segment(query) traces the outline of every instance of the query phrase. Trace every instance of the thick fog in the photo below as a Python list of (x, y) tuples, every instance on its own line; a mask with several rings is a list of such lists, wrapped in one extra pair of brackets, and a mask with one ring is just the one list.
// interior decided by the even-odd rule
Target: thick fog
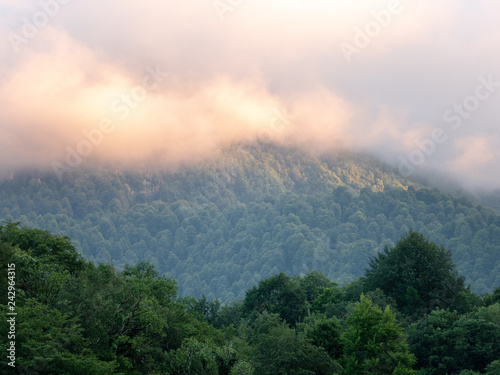
[(427, 170), (454, 177), (468, 187), (500, 188), (500, 29), (498, 25), (499, 1), (360, 1), (352, 2), (329, 0), (184, 0), (180, 1), (80, 0), (0, 0), (0, 168), (3, 174), (28, 167), (63, 173), (86, 163), (154, 164), (169, 167), (198, 161), (213, 154), (219, 147), (239, 141), (268, 141), (323, 152), (344, 149), (374, 153), (407, 177)]

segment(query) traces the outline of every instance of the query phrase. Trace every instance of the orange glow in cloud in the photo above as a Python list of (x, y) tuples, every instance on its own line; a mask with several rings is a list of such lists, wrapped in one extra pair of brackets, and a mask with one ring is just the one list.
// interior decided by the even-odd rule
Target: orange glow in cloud
[[(480, 5), (448, 0), (432, 5), (420, 2), (401, 1), (401, 8), (348, 64), (339, 46), (342, 42), (353, 43), (358, 29), (363, 29), (388, 7), (387, 1), (362, 0), (355, 4), (342, 1), (310, 0), (261, 0), (242, 2), (221, 20), (210, 2), (202, 3), (194, 0), (157, 2), (107, 1), (69, 2), (15, 55), (6, 40), (0, 41), (0, 154), (2, 171), (30, 167), (50, 170), (54, 162), (65, 163), (69, 147), (74, 150), (86, 139), (84, 133), (99, 129), (103, 120), (113, 122), (113, 128), (84, 160), (130, 164), (154, 163), (160, 166), (171, 167), (204, 159), (231, 142), (254, 142), (271, 133), (270, 142), (323, 152), (346, 148), (373, 153), (389, 161), (412, 150), (436, 128), (445, 126), (441, 119), (444, 111), (470, 94), (479, 75), (500, 77), (500, 57), (494, 47), (500, 42), (495, 13), (499, 4), (488, 0)], [(455, 133), (448, 132), (453, 139), (426, 160), (429, 165), (459, 174), (464, 170), (472, 172), (475, 166), (500, 165), (500, 154), (485, 152), (499, 146), (494, 136), (498, 131), (498, 91)], [(0, 33), (22, 32), (22, 21), (39, 9), (37, 4), (9, 2), (4, 7), (13, 14), (0, 14)], [(137, 88), (142, 86), (147, 67), (158, 67), (169, 74), (153, 89), (148, 89), (144, 100), (126, 103)], [(475, 132), (480, 130), (491, 141), (486, 145)], [(277, 120), (276, 112), (288, 113), (289, 117)], [(483, 181), (493, 181), (484, 175)]]

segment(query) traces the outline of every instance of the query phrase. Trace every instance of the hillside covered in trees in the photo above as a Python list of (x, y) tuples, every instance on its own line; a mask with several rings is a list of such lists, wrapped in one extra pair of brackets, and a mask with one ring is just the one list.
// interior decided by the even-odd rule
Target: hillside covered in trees
[[(494, 293), (479, 297), (465, 287), (464, 278), (457, 273), (448, 250), (429, 241), (419, 233), (411, 231), (394, 246), (373, 258), (364, 275), (341, 287), (317, 271), (311, 271), (299, 277), (280, 273), (263, 280), (245, 292), (243, 299), (227, 305), (207, 298), (178, 297), (175, 279), (163, 277), (147, 261), (126, 267), (119, 273), (112, 265), (90, 263), (77, 253), (69, 238), (54, 235), (47, 231), (23, 228), (12, 222), (0, 227), (1, 289), (15, 288), (15, 297), (1, 296), (0, 307), (4, 315), (13, 303), (18, 316), (14, 339), (16, 374), (97, 374), (239, 375), (312, 374), (326, 375), (383, 374), (459, 374), (464, 375), (499, 374), (500, 368), (500, 287)], [(2, 374), (14, 369), (3, 358), (0, 365)], [(0, 335), (6, 338), (8, 326), (1, 324)], [(15, 276), (7, 272), (7, 266), (15, 270)]]
[(314, 269), (337, 283), (349, 282), (363, 274), (371, 257), (394, 244), (411, 229), (422, 233), (431, 240), (449, 249), (460, 274), (466, 277), (473, 291), (480, 294), (490, 292), (500, 284), (500, 216), (493, 210), (460, 198), (418, 185), (400, 177), (389, 168), (367, 157), (345, 154), (319, 158), (298, 151), (270, 146), (242, 145), (226, 149), (212, 159), (196, 166), (185, 166), (174, 172), (144, 169), (140, 172), (109, 169), (81, 169), (65, 174), (61, 181), (54, 175), (22, 173), (0, 183), (0, 220), (18, 221), (27, 226), (49, 230), (56, 234), (70, 237), (78, 251), (95, 263), (111, 264), (121, 271), (126, 266), (147, 260), (161, 274), (173, 277), (178, 283), (178, 293), (182, 296), (217, 298), (223, 301), (242, 300), (246, 290), (262, 280), (281, 272), (293, 275), (303, 275)]

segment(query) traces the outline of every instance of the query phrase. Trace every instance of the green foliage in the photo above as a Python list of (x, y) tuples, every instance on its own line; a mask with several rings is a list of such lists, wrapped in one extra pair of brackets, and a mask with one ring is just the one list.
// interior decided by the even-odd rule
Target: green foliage
[(445, 310), (436, 310), (412, 325), (409, 330), (411, 348), (418, 358), (418, 367), (425, 368), (426, 374), (436, 374), (457, 373), (462, 369), (466, 369), (481, 372), (485, 370), (486, 365), (500, 357), (500, 305), (496, 304), (485, 308), (481, 308), (471, 313), (463, 315)]
[(305, 336), (284, 324), (280, 324), (275, 326), (270, 327), (268, 333), (262, 333), (259, 337), (256, 346), (256, 372), (263, 375), (288, 374), (316, 374), (320, 375), (333, 374), (340, 370), (340, 366), (331, 359), (323, 348), (311, 344)]
[(300, 285), (305, 292), (308, 301), (313, 301), (322, 295), (325, 291), (325, 289), (332, 290), (336, 288), (338, 284), (333, 282), (322, 274), (322, 273), (315, 270), (308, 273), (300, 278)]
[(500, 374), (500, 360), (496, 360), (494, 361), (486, 367), (486, 374), (489, 375), (496, 375)]
[(18, 311), (18, 317), (23, 317), (18, 324), (18, 328), (16, 345), (19, 349), (16, 354), (19, 368), (21, 372), (40, 374), (94, 374), (98, 375), (105, 374), (113, 374), (116, 366), (114, 362), (106, 362), (100, 361), (90, 348), (90, 342), (82, 335), (83, 329), (76, 318), (64, 313), (57, 309), (52, 309), (33, 300), (28, 300)]
[(500, 302), (500, 287), (497, 287), (492, 294), (488, 294), (484, 296), (484, 304), (487, 306), (491, 305), (495, 303)]
[[(213, 160), (196, 166), (180, 168), (176, 173), (161, 171), (128, 172), (112, 170), (79, 170), (65, 175), (61, 182), (51, 175), (17, 174), (13, 179), (0, 182), (0, 220), (20, 221), (24, 225), (71, 237), (76, 248), (94, 263), (111, 263), (120, 271), (128, 264), (148, 261), (160, 273), (174, 277), (178, 282), (178, 295), (230, 302), (244, 299), (246, 291), (261, 280), (282, 272), (292, 275), (305, 274), (313, 269), (322, 272), (328, 279), (343, 284), (363, 275), (369, 259), (386, 246), (391, 247), (412, 228), (451, 251), (458, 271), (467, 278), (476, 293), (491, 293), (500, 283), (500, 217), (494, 212), (465, 199), (412, 185), (388, 168), (367, 157), (343, 154), (327, 158), (311, 157), (296, 150), (241, 145), (224, 150)], [(57, 257), (57, 248), (48, 244), (37, 249), (19, 238), (19, 244)]]
[[(9, 223), (0, 228), (0, 257), (16, 264), (16, 310), (18, 314), (16, 337), (16, 356), (17, 372), (24, 374), (183, 374), (245, 375), (258, 374), (414, 374), (415, 356), (420, 374), (498, 374), (500, 366), (500, 307), (495, 292), (482, 298), (468, 298), (470, 312), (437, 309), (428, 314), (407, 316), (404, 311), (394, 314), (390, 306), (396, 306), (396, 299), (377, 289), (362, 294), (367, 278), (358, 279), (340, 288), (320, 272), (314, 271), (291, 277), (283, 273), (264, 279), (248, 291), (244, 300), (230, 305), (206, 298), (177, 298), (176, 281), (161, 275), (152, 264), (145, 262), (124, 266), (120, 273), (111, 265), (90, 263), (75, 255), (74, 247), (67, 238)], [(417, 321), (407, 327), (408, 345), (401, 323), (405, 326), (410, 318)], [(0, 337), (7, 337), (7, 324), (0, 326)], [(2, 361), (0, 371), (5, 374), (9, 369)], [(0, 310), (5, 316), (8, 307), (2, 302)], [(199, 227), (203, 222), (192, 221), (190, 225)], [(427, 247), (436, 250), (430, 242), (422, 241)]]
[(255, 370), (253, 366), (249, 363), (245, 361), (238, 361), (233, 367), (229, 375), (253, 375)]
[(22, 228), (19, 227), (20, 222), (7, 222), (5, 226), (0, 226), (0, 241), (11, 246), (18, 247), (22, 250), (27, 252), (32, 255), (38, 257), (43, 258), (44, 262), (55, 262), (60, 266), (64, 267), (70, 272), (75, 272), (82, 269), (84, 262), (78, 253), (68, 237), (54, 235), (48, 231), (36, 229)]
[(311, 271), (299, 279), (299, 284), (304, 291), (311, 311), (325, 313), (328, 309), (333, 307), (336, 303), (340, 302), (340, 292), (338, 288), (338, 284), (331, 281), (321, 273), (317, 271)]
[[(214, 334), (215, 330), (185, 314), (184, 307), (176, 302), (176, 287), (173, 281), (160, 275), (148, 263), (140, 263), (132, 267), (125, 267), (123, 272), (117, 273), (113, 267), (104, 265), (95, 266), (74, 255), (74, 248), (68, 239), (63, 239), (62, 246), (52, 245), (62, 239), (43, 232), (19, 227), (15, 224), (0, 228), (3, 234), (0, 245), (10, 251), (10, 259), (16, 266), (16, 310), (22, 318), (19, 323), (16, 342), (18, 346), (17, 359), (20, 370), (35, 374), (74, 374), (148, 373), (163, 369), (167, 350), (180, 346), (183, 337), (201, 335), (217, 338), (220, 334)], [(9, 243), (15, 243), (16, 247), (12, 248)], [(15, 237), (6, 235), (14, 233)]]
[(321, 319), (313, 324), (307, 331), (307, 336), (313, 345), (324, 348), (331, 358), (336, 359), (342, 358), (343, 350), (341, 339), (341, 332), (340, 323), (336, 317), (328, 319)]
[(414, 314), (418, 316), (430, 312), (436, 307), (457, 309), (461, 311), (467, 309), (465, 296), (467, 292), (464, 285), (464, 278), (458, 276), (451, 258), (451, 252), (430, 242), (422, 234), (411, 231), (391, 249), (385, 248), (383, 252), (371, 260), (369, 269), (367, 269), (364, 281), (368, 289), (380, 288), (387, 296), (395, 300), (399, 309), (409, 316)]
[(383, 312), (362, 294), (360, 300), (356, 305), (353, 311), (347, 318), (348, 327), (342, 336), (344, 356), (343, 361), (345, 369), (345, 374), (417, 374), (411, 368), (415, 362), (415, 358), (409, 351), (403, 331), (398, 325), (394, 316), (388, 305)]
[(201, 320), (203, 320), (209, 323), (215, 327), (220, 328), (224, 325), (229, 325), (232, 321), (239, 320), (239, 312), (237, 312), (237, 318), (228, 320), (223, 314), (231, 308), (227, 306), (222, 307), (220, 301), (216, 300), (208, 301), (203, 294), (202, 297), (198, 300), (192, 297), (190, 298), (184, 298), (182, 301), (187, 308), (189, 312), (197, 316)]
[(306, 313), (306, 295), (298, 282), (292, 279), (283, 273), (281, 273), (260, 282), (259, 284), (248, 291), (243, 304), (243, 316), (248, 317), (256, 313), (261, 313), (265, 311), (277, 314), (288, 323), (293, 325), (302, 320)]
[(192, 338), (186, 340), (180, 348), (171, 352), (167, 360), (168, 362), (167, 368), (170, 374), (175, 375), (192, 375), (196, 374), (205, 375), (215, 375), (219, 374), (215, 350), (207, 344), (200, 343), (196, 339)]

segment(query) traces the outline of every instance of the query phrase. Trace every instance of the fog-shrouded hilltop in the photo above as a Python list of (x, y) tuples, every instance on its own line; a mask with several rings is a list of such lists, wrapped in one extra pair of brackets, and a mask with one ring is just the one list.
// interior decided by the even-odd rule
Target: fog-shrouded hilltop
[(500, 140), (498, 133), (500, 93), (498, 3), (491, 1), (446, 0), (430, 7), (425, 2), (405, 1), (393, 3), (377, 0), (349, 3), (338, 1), (272, 0), (200, 2), (196, 0), (158, 2), (147, 0), (138, 3), (109, 0), (104, 4), (96, 0), (81, 1), (57, 1), (49, 6), (27, 1), (4, 1), (0, 15), (0, 72), (0, 174), (31, 168), (51, 171), (55, 164), (78, 164), (77, 152), (85, 160), (90, 155), (102, 164), (112, 161), (128, 166), (144, 162), (175, 166), (197, 162), (215, 153), (220, 147), (237, 142), (252, 142), (269, 132), (277, 144), (324, 151), (341, 148), (374, 153), (409, 174), (431, 169), (451, 175), (469, 188), (500, 189)]
[(175, 171), (163, 171), (159, 168), (113, 169), (78, 168), (59, 179), (55, 174), (18, 173), (0, 183), (0, 219), (18, 221), (25, 225), (44, 229), (71, 237), (78, 251), (95, 262), (111, 263), (119, 269), (146, 260), (155, 266), (160, 273), (172, 276), (178, 281), (180, 295), (216, 297), (224, 301), (242, 299), (245, 290), (262, 280), (280, 272), (303, 274), (313, 269), (323, 272), (331, 280), (343, 283), (362, 275), (370, 259), (387, 246), (392, 246), (411, 229), (422, 233), (431, 240), (449, 249), (460, 273), (477, 293), (491, 292), (500, 282), (500, 216), (493, 210), (462, 197), (453, 196), (400, 177), (394, 170), (368, 156), (346, 153), (316, 157), (297, 149), (255, 144), (242, 144), (224, 149), (212, 158), (194, 166), (181, 167)]
[(60, 374), (347, 375), (496, 375), (500, 374), (500, 65), (499, 1), (493, 0), (388, 1), (296, 0), (136, 0), (0, 0), (0, 290), (0, 309), (9, 322), (0, 326), (4, 352), (0, 374)]

